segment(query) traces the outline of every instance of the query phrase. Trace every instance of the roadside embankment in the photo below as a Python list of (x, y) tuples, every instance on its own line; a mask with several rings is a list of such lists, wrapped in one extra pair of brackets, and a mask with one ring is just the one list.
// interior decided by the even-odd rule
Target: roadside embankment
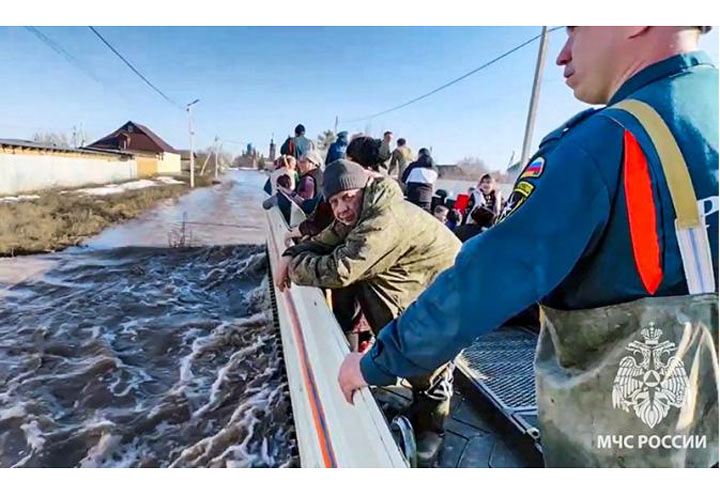
[[(84, 238), (97, 234), (108, 226), (134, 218), (155, 205), (160, 200), (179, 197), (189, 190), (187, 178), (172, 179), (167, 177), (159, 177), (155, 179), (143, 180), (121, 184), (102, 185), (70, 190), (50, 190), (33, 192), (17, 197), (0, 197), (0, 256), (13, 256), (56, 251), (79, 244)], [(196, 177), (196, 186), (206, 186), (212, 183), (211, 177)]]

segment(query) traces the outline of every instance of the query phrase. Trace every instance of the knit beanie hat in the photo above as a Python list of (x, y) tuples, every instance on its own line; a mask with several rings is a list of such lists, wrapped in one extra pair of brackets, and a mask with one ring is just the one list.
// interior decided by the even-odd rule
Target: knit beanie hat
[(323, 159), (319, 152), (316, 150), (309, 150), (303, 157), (312, 163), (317, 167), (322, 168), (324, 164)]
[(328, 200), (334, 195), (343, 191), (354, 189), (364, 188), (371, 176), (369, 172), (356, 163), (345, 160), (337, 160), (329, 165), (324, 172), (323, 177), (323, 191), (325, 199)]

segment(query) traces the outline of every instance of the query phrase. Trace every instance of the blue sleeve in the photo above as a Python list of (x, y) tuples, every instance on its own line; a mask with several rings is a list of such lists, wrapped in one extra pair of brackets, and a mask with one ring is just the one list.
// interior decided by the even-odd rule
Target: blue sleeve
[(609, 217), (611, 193), (598, 166), (590, 156), (576, 144), (564, 140), (552, 152), (545, 154), (540, 176), (527, 175), (516, 183), (508, 205), (501, 215), (500, 223), (466, 243), (457, 257), (455, 265), (441, 274), (429, 288), (398, 318), (382, 329), (374, 346), (362, 359), (361, 368), (367, 383), (379, 385), (393, 383), (396, 377), (407, 377), (430, 372), (443, 363), (452, 359), (478, 336), (496, 328), (505, 321), (550, 293), (570, 272), (592, 241), (602, 234)]

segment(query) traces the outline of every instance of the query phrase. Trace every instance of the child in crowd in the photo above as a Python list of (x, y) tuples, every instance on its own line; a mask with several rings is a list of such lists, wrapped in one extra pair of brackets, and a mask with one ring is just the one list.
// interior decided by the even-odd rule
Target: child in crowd
[(438, 220), (444, 224), (447, 222), (449, 209), (446, 206), (442, 205), (436, 205), (433, 211), (433, 216), (438, 219)]
[(461, 224), (462, 220), (462, 215), (460, 211), (456, 209), (451, 209), (448, 211), (446, 225), (450, 230), (454, 231), (457, 226)]

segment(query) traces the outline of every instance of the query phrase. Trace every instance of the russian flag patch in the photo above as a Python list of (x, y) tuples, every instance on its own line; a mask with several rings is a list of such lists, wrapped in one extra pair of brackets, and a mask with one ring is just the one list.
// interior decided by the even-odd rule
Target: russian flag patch
[(544, 169), (545, 163), (544, 158), (540, 157), (530, 163), (523, 172), (519, 178), (536, 178), (540, 177)]

